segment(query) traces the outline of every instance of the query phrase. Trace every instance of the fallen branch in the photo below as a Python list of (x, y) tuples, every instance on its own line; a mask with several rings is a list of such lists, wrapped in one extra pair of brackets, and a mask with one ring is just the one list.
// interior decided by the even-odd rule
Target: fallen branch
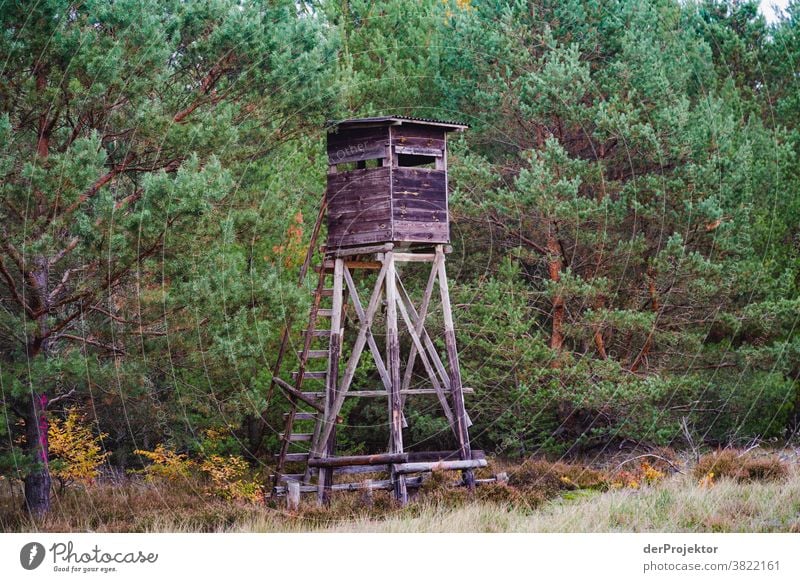
[(642, 458), (649, 457), (655, 458), (667, 463), (673, 470), (681, 474), (685, 473), (668, 459), (662, 456), (650, 453), (646, 454), (642, 454), (632, 458), (626, 460), (621, 463), (615, 468), (614, 472), (618, 471), (624, 465), (631, 462)]

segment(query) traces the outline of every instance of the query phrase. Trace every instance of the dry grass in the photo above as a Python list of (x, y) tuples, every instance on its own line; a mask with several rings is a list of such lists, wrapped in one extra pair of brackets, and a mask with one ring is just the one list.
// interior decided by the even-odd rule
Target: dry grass
[(781, 480), (786, 478), (789, 473), (789, 466), (775, 455), (757, 455), (750, 452), (726, 449), (713, 452), (701, 457), (693, 469), (694, 476), (698, 479), (728, 478), (743, 481)]
[[(191, 482), (154, 485), (133, 481), (124, 485), (71, 489), (59, 495), (47, 520), (36, 523), (18, 509), (20, 495), (0, 497), (0, 531), (201, 532), (289, 532), (312, 531), (356, 532), (571, 532), (660, 531), (725, 532), (800, 531), (800, 472), (770, 455), (750, 456), (735, 452), (705, 456), (690, 473), (647, 479), (653, 468), (645, 463), (627, 464), (623, 470), (602, 471), (577, 465), (534, 460), (509, 468), (509, 483), (479, 487), (473, 495), (453, 485), (455, 474), (437, 473), (428, 480), (413, 503), (401, 509), (387, 492), (336, 494), (330, 508), (318, 509), (312, 496), (305, 497), (299, 511), (288, 513), (280, 500), (275, 505), (235, 503), (209, 497)], [(716, 472), (713, 480), (707, 478), (709, 472)]]

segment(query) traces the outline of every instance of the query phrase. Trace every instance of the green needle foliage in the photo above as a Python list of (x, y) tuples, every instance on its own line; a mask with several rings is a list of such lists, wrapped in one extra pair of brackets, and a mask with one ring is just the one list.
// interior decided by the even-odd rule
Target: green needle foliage
[[(299, 289), (296, 283), (325, 184), (324, 120), (384, 113), (464, 120), (472, 128), (449, 143), (453, 252), (448, 265), (461, 359), (475, 446), (508, 457), (597, 450), (627, 442), (677, 446), (794, 439), (800, 422), (800, 194), (799, 2), (793, 1), (781, 19), (767, 24), (753, 1), (527, 0), (326, 1), (176, 0), (52, 2), (0, 4), (0, 470), (25, 481), (28, 509), (43, 514), (49, 502), (47, 420), (77, 406), (92, 421), (116, 467), (142, 469), (139, 450), (202, 454), (205, 430), (226, 435), (213, 454), (244, 456), (256, 471), (271, 462), (287, 401), (267, 394), (281, 331), (288, 317), (302, 330), (313, 276)], [(385, 402), (347, 402), (341, 450), (380, 450), (386, 443)], [(406, 442), (430, 449), (453, 446), (435, 398), (408, 399)], [(368, 388), (381, 385), (376, 370), (364, 362), (355, 379)], [(416, 298), (427, 274), (412, 270), (403, 279)], [(433, 305), (429, 327), (443, 326)], [(292, 344), (284, 368), (290, 370), (297, 346)]]

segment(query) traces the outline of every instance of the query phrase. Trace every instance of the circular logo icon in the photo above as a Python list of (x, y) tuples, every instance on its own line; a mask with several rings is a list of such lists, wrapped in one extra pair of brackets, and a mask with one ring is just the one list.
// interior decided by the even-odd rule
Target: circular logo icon
[(27, 570), (33, 570), (40, 566), (45, 557), (45, 549), (43, 545), (37, 542), (30, 542), (23, 546), (20, 552), (20, 562), (23, 568)]

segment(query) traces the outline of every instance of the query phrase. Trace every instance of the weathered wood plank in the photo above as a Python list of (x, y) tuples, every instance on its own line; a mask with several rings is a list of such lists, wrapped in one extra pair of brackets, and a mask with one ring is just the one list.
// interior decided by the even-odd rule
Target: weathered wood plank
[[(343, 338), (342, 318), (345, 260), (337, 257), (334, 261), (333, 289), (331, 315), (331, 336), (329, 344), (329, 351), (328, 368), (326, 376), (326, 386), (325, 409), (323, 420), (326, 430), (322, 432), (322, 436), (312, 449), (315, 453), (320, 454), (324, 457), (334, 454), (335, 448), (335, 428), (338, 411), (333, 409), (333, 404), (338, 397), (339, 361)], [(319, 485), (318, 502), (323, 505), (329, 502), (331, 487), (333, 483), (333, 473), (326, 469), (320, 468), (318, 481)]]
[(288, 462), (306, 462), (309, 456), (309, 453), (302, 452), (304, 453), (287, 453), (285, 456), (285, 460)]
[(389, 472), (389, 465), (381, 464), (383, 465), (361, 465), (341, 467), (337, 467), (333, 469), (335, 475), (363, 474), (368, 473), (384, 473)]
[(393, 127), (391, 135), (393, 143), (403, 143), (412, 138), (422, 139), (441, 140), (445, 139), (445, 128), (440, 126), (416, 123), (412, 121), (404, 121), (402, 125)]
[[(385, 254), (384, 261), (386, 272), (385, 282), (386, 294), (386, 343), (388, 367), (391, 380), (389, 398), (390, 452), (395, 453), (403, 453), (402, 423), (403, 419), (403, 404), (400, 392), (401, 385), (400, 376), (400, 353), (397, 316), (397, 281), (393, 250)], [(393, 465), (392, 472), (395, 498), (403, 505), (408, 501), (405, 477), (396, 471)]]
[(303, 332), (304, 335), (309, 335), (309, 334), (313, 337), (330, 337), (330, 329), (314, 329), (310, 330), (308, 329), (304, 329)]
[(341, 232), (334, 236), (329, 236), (328, 241), (329, 247), (334, 248), (340, 246), (367, 245), (386, 241), (389, 238), (385, 232), (381, 231), (374, 231), (362, 233), (353, 233)]
[(425, 253), (405, 253), (395, 252), (395, 262), (432, 262), (435, 257), (435, 254)]
[[(449, 295), (449, 290), (446, 272), (444, 254), (439, 246), (436, 251), (441, 257), (438, 263), (439, 275), (438, 276), (445, 330), (445, 341), (448, 359), (453, 406), (456, 419), (457, 438), (462, 459), (467, 460), (471, 459), (471, 452), (466, 413), (462, 388), (462, 382), (456, 342), (454, 325)], [(474, 487), (474, 473), (467, 468), (463, 473), (464, 482), (470, 489)]]
[[(325, 379), (327, 372), (325, 371), (305, 371), (303, 375), (303, 379), (309, 379), (318, 380)], [(292, 372), (292, 378), (296, 380), (299, 375), (299, 372)]]
[(393, 466), (396, 473), (403, 475), (409, 473), (435, 471), (438, 470), (455, 470), (470, 471), (476, 468), (482, 468), (488, 466), (488, 462), (484, 459), (477, 459), (473, 460), (439, 461), (429, 462), (421, 462), (398, 464)]
[[(300, 411), (294, 412), (294, 419), (299, 421), (306, 420), (316, 420), (316, 413), (310, 412)], [(285, 419), (292, 413), (287, 412), (282, 414)]]
[[(433, 462), (455, 460), (462, 460), (459, 458), (460, 452), (457, 450), (453, 451), (411, 451), (407, 452), (408, 460), (409, 463), (420, 462)], [(477, 460), (486, 459), (485, 452), (481, 450), (471, 450), (471, 460)]]
[(272, 378), (277, 385), (290, 395), (302, 401), (320, 412), (324, 412), (324, 407), (317, 401), (307, 396), (302, 392), (297, 390), (279, 377), (276, 376)]
[[(325, 358), (328, 354), (328, 350), (309, 350), (306, 354), (308, 358)], [(299, 358), (303, 354), (302, 350), (297, 352)]]
[(427, 192), (433, 194), (440, 194), (444, 195), (446, 191), (446, 171), (427, 168), (403, 167), (393, 168), (392, 175), (392, 181), (393, 193), (396, 197), (399, 192), (403, 191), (418, 192)]
[(449, 242), (449, 227), (447, 221), (435, 222), (437, 221), (415, 221), (403, 220), (395, 218), (393, 225), (394, 236), (396, 240), (400, 240), (413, 242), (417, 241), (422, 242)]
[(408, 461), (408, 456), (404, 453), (380, 453), (382, 454), (346, 456), (323, 458), (310, 458), (308, 462), (310, 466), (327, 468), (336, 467), (374, 465), (378, 465), (396, 463), (404, 463)]
[(391, 208), (391, 203), (388, 197), (379, 199), (374, 204), (368, 205), (345, 205), (329, 214), (328, 221), (329, 225), (339, 226), (349, 220), (368, 220), (373, 221), (388, 220)]
[(299, 508), (300, 500), (300, 483), (296, 481), (289, 481), (286, 486), (287, 490), (287, 506), (290, 511), (295, 511)]
[(442, 148), (430, 147), (423, 145), (417, 145), (406, 144), (402, 145), (396, 145), (395, 150), (398, 154), (402, 154), (418, 156), (440, 157), (444, 154)]
[(327, 252), (326, 254), (332, 257), (345, 257), (385, 252), (392, 249), (394, 245), (391, 243), (380, 244), (367, 247), (363, 247), (338, 249), (333, 249)]
[[(446, 224), (448, 220), (448, 216), (446, 211), (434, 209), (424, 209), (404, 208), (400, 206), (395, 206), (393, 210), (393, 220), (397, 223), (403, 221), (418, 224)], [(396, 233), (401, 232), (402, 225), (395, 229)], [(443, 234), (445, 229), (440, 229)]]
[[(347, 261), (343, 264), (349, 269), (370, 269), (374, 270), (383, 268), (383, 263), (378, 261)], [(335, 268), (335, 261), (329, 261), (325, 260), (323, 264), (323, 268), (329, 270)]]
[(387, 127), (367, 127), (363, 128), (352, 128), (340, 133), (329, 133), (327, 141), (327, 151), (330, 164), (336, 164), (348, 161), (354, 156), (363, 155), (373, 150), (383, 151), (389, 142), (389, 133)]

